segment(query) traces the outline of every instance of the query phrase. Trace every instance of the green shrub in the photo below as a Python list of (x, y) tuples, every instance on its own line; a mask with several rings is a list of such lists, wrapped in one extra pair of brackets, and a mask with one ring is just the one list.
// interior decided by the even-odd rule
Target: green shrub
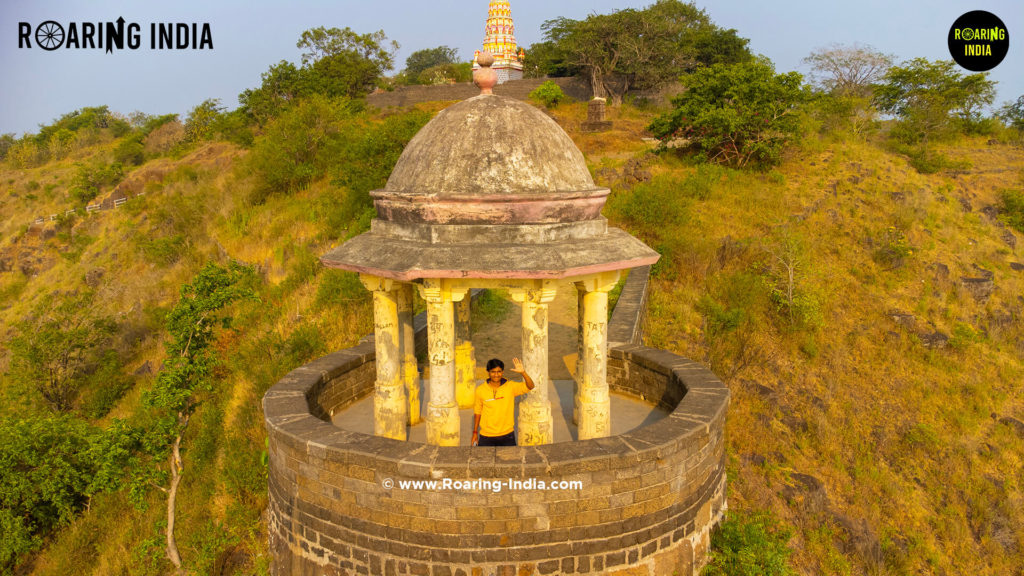
[(977, 343), (982, 341), (982, 334), (975, 330), (970, 326), (959, 321), (954, 327), (952, 335), (949, 341), (949, 346), (955, 350), (963, 350), (973, 343)]
[(548, 109), (553, 109), (561, 102), (565, 100), (566, 96), (560, 87), (552, 81), (548, 80), (539, 86), (529, 94), (529, 98), (541, 104)]
[(354, 113), (354, 104), (346, 99), (332, 100), (315, 95), (289, 108), (277, 118), (270, 122), (264, 135), (256, 140), (249, 158), (249, 167), (259, 179), (251, 197), (254, 202), (261, 203), (271, 195), (290, 194), (303, 188), (326, 173), (328, 166), (340, 157), (347, 137), (342, 131), (343, 122), (350, 119)]
[(1024, 233), (1024, 192), (1012, 190), (1006, 190), (1000, 193), (1001, 204), (999, 210), (1000, 216), (1006, 224), (1020, 232)]
[(872, 241), (876, 247), (872, 255), (874, 261), (890, 270), (902, 268), (907, 258), (912, 255), (913, 251), (904, 233), (894, 226), (890, 226), (878, 238)]
[(185, 237), (181, 234), (175, 234), (170, 236), (153, 238), (140, 238), (138, 241), (138, 246), (144, 257), (148, 261), (159, 266), (170, 266), (177, 262), (185, 252), (187, 248)]
[[(639, 232), (662, 238), (669, 238), (675, 235), (679, 228), (690, 220), (689, 201), (682, 191), (687, 190), (687, 186), (673, 175), (658, 175), (648, 182), (642, 183), (629, 190), (618, 190), (609, 198), (610, 209), (613, 214), (633, 225)], [(695, 184), (690, 187), (700, 192), (702, 186)]]
[(713, 164), (702, 164), (697, 167), (696, 171), (684, 180), (681, 187), (682, 194), (690, 198), (698, 200), (706, 200), (710, 197), (712, 193), (721, 182), (723, 178), (729, 176), (731, 172), (728, 168)]
[(710, 562), (702, 572), (702, 576), (788, 576), (797, 574), (788, 562), (791, 551), (787, 546), (791, 533), (790, 529), (783, 527), (769, 512), (732, 514), (712, 535)]
[(124, 165), (135, 166), (141, 165), (144, 161), (144, 145), (136, 138), (127, 138), (120, 143), (114, 150), (114, 157), (116, 161)]
[(0, 539), (0, 573), (9, 573), (21, 555), (40, 546), (43, 538), (51, 531), (69, 523), (86, 504), (93, 491), (93, 478), (99, 466), (91, 448), (98, 432), (85, 422), (68, 416), (20, 419), (0, 419), (0, 529), (3, 535)]

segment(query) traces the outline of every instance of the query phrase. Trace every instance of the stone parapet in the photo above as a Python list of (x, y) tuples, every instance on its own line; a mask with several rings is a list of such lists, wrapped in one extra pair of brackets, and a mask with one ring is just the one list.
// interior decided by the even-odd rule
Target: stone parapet
[[(670, 353), (636, 345), (620, 345), (609, 350), (608, 378), (611, 389), (641, 397), (672, 412), (667, 418), (619, 436), (537, 446), (499, 448), (439, 447), (361, 434), (336, 428), (326, 419), (373, 390), (375, 367), (372, 341), (330, 355), (293, 370), (268, 392), (263, 401), (269, 441), (269, 532), (275, 575), (408, 574), (490, 575), (511, 574), (696, 574), (706, 559), (710, 529), (721, 517), (725, 503), (724, 422), (730, 392), (716, 377), (698, 364)], [(491, 482), (489, 489), (448, 489), (402, 486), (403, 481), (440, 482)], [(575, 487), (546, 490), (492, 486), (510, 479), (532, 483), (579, 482)]]

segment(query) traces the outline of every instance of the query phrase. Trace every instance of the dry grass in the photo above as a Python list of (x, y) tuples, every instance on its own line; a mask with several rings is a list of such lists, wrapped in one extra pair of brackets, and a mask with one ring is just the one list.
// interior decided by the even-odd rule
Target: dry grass
[[(948, 144), (943, 153), (973, 163), (968, 173), (919, 175), (900, 157), (869, 141), (811, 138), (781, 166), (767, 173), (715, 171), (698, 192), (678, 199), (677, 215), (685, 224), (666, 229), (606, 211), (612, 223), (662, 247), (675, 263), (652, 282), (647, 343), (705, 362), (718, 371), (733, 392), (728, 424), (730, 508), (742, 510), (770, 509), (796, 529), (794, 562), (803, 574), (1010, 574), (1024, 566), (1024, 440), (999, 418), (1024, 418), (1023, 274), (1008, 267), (1024, 258), (1003, 239), (1006, 231), (986, 214), (1002, 190), (1024, 185), (1024, 151), (971, 138)], [(244, 573), (260, 573), (267, 551), (259, 518), (266, 494), (237, 492), (227, 480), (234, 458), (258, 456), (265, 440), (258, 402), (263, 390), (312, 350), (346, 348), (373, 328), (366, 300), (316, 306), (323, 273), (304, 273), (295, 262), (326, 252), (345, 231), (325, 229), (323, 210), (340, 192), (324, 179), (287, 198), (273, 196), (260, 206), (247, 203), (252, 177), (238, 169), (246, 152), (221, 144), (200, 148), (183, 158), (150, 161), (127, 178), (148, 192), (142, 200), (76, 223), (74, 233), (91, 239), (74, 258), (61, 257), (67, 242), (24, 234), (24, 222), (64, 204), (57, 187), (43, 195), (47, 182), (68, 182), (77, 161), (108, 156), (113, 143), (102, 142), (59, 162), (23, 171), (0, 165), (0, 251), (31, 247), (49, 262), (36, 276), (0, 272), (0, 324), (6, 328), (26, 316), (41, 296), (54, 290), (84, 289), (87, 273), (105, 270), (98, 289), (104, 313), (139, 324), (174, 303), (178, 288), (207, 260), (236, 259), (253, 265), (262, 273), (261, 305), (239, 311), (235, 329), (219, 345), (228, 370), (207, 405), (209, 429), (189, 439), (215, 446), (203, 462), (212, 469), (186, 488), (181, 525), (190, 543), (214, 521), (254, 560)], [(155, 535), (162, 502), (155, 498), (148, 512), (135, 510), (118, 496), (104, 496), (70, 528), (61, 532), (33, 564), (32, 574), (58, 574), (74, 561), (83, 574), (143, 573), (137, 560), (145, 540)], [(613, 188), (608, 207), (626, 207), (645, 187), (608, 176), (651, 150), (643, 132), (652, 114), (627, 107), (609, 109), (613, 130), (592, 135), (580, 132), (587, 105), (570, 102), (552, 112), (581, 148), (600, 182)], [(820, 321), (797, 326), (767, 291), (778, 280), (777, 259), (794, 241), (798, 291), (818, 306)], [(656, 186), (688, 185), (701, 169), (687, 161), (661, 155), (644, 165)], [(184, 229), (186, 250), (172, 263), (153, 262), (140, 249), (139, 239), (170, 237)], [(159, 333), (150, 333), (127, 351), (126, 374), (148, 361), (156, 368), (163, 354)], [(141, 377), (100, 424), (135, 413), (151, 377)], [(746, 313), (738, 328), (716, 332), (709, 322), (708, 301)], [(976, 265), (992, 272), (996, 291), (983, 303), (966, 291), (960, 279), (979, 275)], [(935, 332), (953, 337), (951, 346), (925, 349), (921, 336)], [(914, 315), (913, 326), (895, 323), (891, 311)], [(804, 473), (820, 480), (820, 491), (797, 479)], [(207, 553), (185, 547), (186, 562)], [(25, 197), (31, 181), (40, 183), (33, 200)], [(433, 113), (450, 102), (424, 106)]]

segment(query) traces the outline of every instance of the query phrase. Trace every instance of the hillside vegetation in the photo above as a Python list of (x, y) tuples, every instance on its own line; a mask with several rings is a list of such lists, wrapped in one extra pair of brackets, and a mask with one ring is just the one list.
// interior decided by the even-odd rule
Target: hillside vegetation
[[(545, 108), (581, 148), (597, 182), (612, 189), (603, 214), (663, 255), (653, 270), (646, 343), (704, 362), (733, 392), (727, 426), (730, 517), (717, 540), (713, 574), (1018, 574), (1024, 567), (1024, 273), (1024, 149), (1021, 145), (1022, 102), (1004, 107), (1005, 121), (981, 117), (980, 106), (992, 101), (992, 85), (981, 75), (961, 76), (943, 64), (916, 60), (897, 66), (867, 49), (858, 54), (882, 65), (865, 84), (808, 87), (796, 73), (777, 74), (769, 61), (738, 53), (736, 59), (709, 58), (683, 79), (689, 90), (664, 107), (629, 100), (609, 109), (610, 131), (585, 133), (586, 104), (540, 93)], [(374, 214), (369, 191), (382, 187), (407, 141), (449, 101), (400, 110), (374, 111), (361, 98), (387, 63), (384, 34), (315, 29), (299, 41), (309, 52), (301, 65), (275, 64), (233, 113), (207, 100), (185, 118), (116, 114), (101, 106), (68, 113), (34, 135), (0, 141), (0, 471), (0, 574), (267, 574), (266, 441), (259, 399), (276, 380), (308, 359), (352, 345), (372, 330), (372, 302), (354, 274), (322, 269), (317, 257), (367, 228)], [(359, 75), (345, 76), (354, 47), (375, 48)], [(603, 20), (559, 22), (568, 39)], [(550, 46), (548, 65), (570, 64), (568, 47)]]
[[(792, 530), (793, 565), (802, 573), (994, 573), (1011, 573), (1024, 563), (1022, 488), (1024, 345), (1020, 232), (1005, 224), (1006, 200), (1024, 184), (1024, 150), (982, 137), (962, 137), (942, 144), (943, 154), (971, 161), (970, 169), (922, 176), (901, 156), (865, 140), (833, 134), (809, 139), (774, 169), (760, 173), (690, 162), (673, 154), (654, 155), (641, 136), (653, 114), (627, 105), (612, 111), (613, 131), (583, 135), (584, 104), (558, 105), (552, 113), (585, 153), (599, 182), (613, 188), (605, 215), (661, 251), (651, 295), (647, 343), (703, 361), (727, 382), (734, 394), (728, 424), (731, 511), (769, 511)], [(248, 263), (257, 274), (252, 284), (261, 301), (235, 305), (231, 327), (217, 331), (213, 381), (185, 434), (177, 529), (184, 564), (194, 573), (262, 573), (267, 563), (261, 515), (265, 502), (264, 434), (258, 398), (280, 375), (316, 355), (352, 344), (372, 329), (369, 302), (353, 276), (321, 269), (315, 257), (366, 226), (365, 205), (333, 176), (315, 177), (288, 195), (261, 193), (259, 139), (250, 151), (225, 142), (200, 143), (147, 161), (126, 175), (147, 192), (114, 209), (30, 227), (33, 218), (74, 202), (67, 192), (77, 162), (107, 162), (117, 141), (103, 136), (71, 155), (30, 169), (2, 168), (6, 223), (0, 309), (7, 343), (36, 328), (58, 299), (77, 296), (76, 315), (113, 323), (78, 377), (69, 417), (94, 430), (151, 418), (143, 398), (163, 360), (163, 318), (175, 303), (177, 291), (208, 261)], [(85, 486), (23, 566), (32, 574), (64, 574), (73, 565), (87, 574), (163, 573), (163, 495), (158, 489), (113, 490)], [(7, 346), (2, 393), (4, 426), (60, 427), (31, 384), (16, 377)], [(396, 135), (394, 153), (436, 107), (392, 115), (357, 112), (360, 130)], [(31, 181), (56, 185), (42, 193)], [(82, 464), (91, 474), (103, 463)]]

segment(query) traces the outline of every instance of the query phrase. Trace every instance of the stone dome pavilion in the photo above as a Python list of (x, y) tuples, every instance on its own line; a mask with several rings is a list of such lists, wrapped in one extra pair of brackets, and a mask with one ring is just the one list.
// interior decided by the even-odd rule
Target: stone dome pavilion
[[(268, 390), (262, 400), (268, 451), (267, 529), (274, 575), (403, 575), (496, 576), (570, 574), (622, 576), (697, 575), (707, 560), (711, 529), (722, 519), (726, 505), (724, 426), (730, 391), (712, 374), (694, 361), (641, 344), (647, 273), (631, 272), (610, 323), (607, 296), (625, 270), (655, 263), (659, 254), (624, 232), (610, 227), (600, 213), (609, 191), (594, 184), (579, 150), (553, 120), (532, 106), (487, 93), (497, 79), (484, 52), (478, 82), (485, 93), (442, 110), (407, 146), (385, 187), (372, 193), (377, 213), (370, 230), (321, 257), (324, 266), (356, 272), (373, 295), (374, 337), (296, 368)], [(469, 330), (471, 288), (502, 288), (522, 304), (522, 360), (537, 386), (519, 403), (517, 447), (461, 447), (459, 408), (472, 406), (475, 362)], [(578, 305), (578, 354), (574, 411), (579, 440), (553, 443), (548, 370), (548, 305), (559, 290), (575, 290)], [(413, 313), (414, 289), (426, 301), (427, 368), (426, 444), (407, 440), (407, 430), (421, 414)], [(663, 409), (666, 417), (620, 434), (610, 434), (610, 388)], [(373, 394), (374, 434), (366, 434), (332, 425), (331, 417)]]
[(372, 193), (378, 216), (368, 231), (321, 257), (325, 266), (359, 273), (364, 285), (373, 291), (378, 380), (374, 404), (375, 432), (404, 441), (410, 416), (420, 409), (413, 390), (419, 376), (402, 371), (414, 370), (410, 351), (401, 351), (411, 332), (410, 306), (412, 290), (417, 288), (428, 305), (430, 384), (426, 419), (429, 444), (459, 445), (459, 409), (473, 406), (474, 366), (468, 334), (456, 329), (456, 318), (469, 319), (469, 289), (503, 287), (523, 304), (523, 361), (537, 386), (520, 405), (519, 424), (521, 444), (534, 445), (552, 442), (552, 419), (548, 396), (547, 307), (556, 294), (555, 280), (572, 280), (581, 293), (580, 385), (573, 405), (581, 439), (606, 436), (611, 432), (605, 361), (607, 354), (607, 298), (622, 270), (654, 263), (659, 254), (628, 234), (609, 226), (600, 212), (610, 191), (595, 185), (583, 157), (569, 137), (549, 116), (532, 106), (513, 99), (484, 93), (443, 110), (414, 137), (399, 159), (384, 189)]

